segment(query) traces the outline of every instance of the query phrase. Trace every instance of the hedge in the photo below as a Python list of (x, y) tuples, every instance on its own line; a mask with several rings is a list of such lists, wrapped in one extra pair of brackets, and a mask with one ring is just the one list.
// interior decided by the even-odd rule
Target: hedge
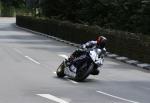
[(77, 43), (81, 43), (81, 44), (93, 39), (95, 39), (98, 35), (102, 35), (107, 37), (108, 39), (107, 47), (106, 47), (109, 52), (115, 53), (121, 56), (126, 56), (132, 59), (135, 59), (144, 62), (150, 63), (150, 36), (146, 35), (143, 35), (139, 33), (138, 34), (121, 31), (119, 31), (107, 29), (100, 28), (99, 26), (91, 26), (78, 24), (74, 24), (68, 21), (62, 21), (51, 19), (45, 19), (32, 17), (26, 16), (17, 16), (16, 19), (16, 24), (19, 26), (33, 30), (55, 36), (63, 39)]
[(1, 7), (0, 10), (1, 8), (0, 12), (0, 16), (3, 17), (11, 17), (15, 16), (15, 8), (13, 7)]

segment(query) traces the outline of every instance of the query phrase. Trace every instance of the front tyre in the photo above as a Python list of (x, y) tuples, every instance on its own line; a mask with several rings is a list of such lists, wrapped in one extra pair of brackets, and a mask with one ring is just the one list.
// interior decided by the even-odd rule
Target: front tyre
[[(80, 82), (86, 79), (90, 74), (93, 69), (94, 65), (95, 64), (91, 63), (90, 66), (87, 66), (82, 68), (82, 67), (78, 70), (76, 75), (75, 80), (76, 81)], [(87, 65), (89, 64), (86, 63), (81, 66)]]
[(56, 72), (57, 76), (57, 77), (62, 78), (66, 75), (64, 73), (64, 69), (65, 67), (64, 62), (62, 62), (59, 67), (58, 67)]

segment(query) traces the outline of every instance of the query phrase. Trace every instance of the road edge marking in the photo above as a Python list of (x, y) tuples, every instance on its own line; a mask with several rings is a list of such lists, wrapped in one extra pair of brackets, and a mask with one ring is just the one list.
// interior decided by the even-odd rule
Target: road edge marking
[(138, 102), (130, 100), (123, 98), (113, 95), (100, 91), (95, 91), (101, 94), (106, 95), (110, 97), (111, 97), (121, 100), (126, 101), (132, 103), (141, 103), (139, 102)]
[(37, 64), (41, 64), (39, 62), (28, 56), (25, 56), (26, 58)]
[(18, 49), (17, 48), (13, 48), (16, 52), (22, 55), (24, 54)]
[(48, 94), (35, 94), (37, 95), (48, 99), (59, 103), (70, 103), (66, 101), (55, 96)]

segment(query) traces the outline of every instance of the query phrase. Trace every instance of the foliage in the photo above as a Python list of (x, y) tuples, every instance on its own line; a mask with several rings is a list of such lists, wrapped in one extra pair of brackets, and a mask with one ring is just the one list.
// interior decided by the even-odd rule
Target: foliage
[(9, 7), (11, 7), (20, 8), (24, 6), (25, 2), (24, 0), (1, 0), (2, 4), (3, 5)]
[(75, 21), (77, 16), (77, 12), (79, 8), (78, 2), (81, 0), (45, 0), (41, 5), (42, 11), (43, 9), (43, 14), (48, 17), (55, 17), (61, 19), (65, 20), (63, 19), (65, 19), (73, 21)]
[(16, 10), (16, 9), (20, 9), (24, 7), (25, 7), (25, 1), (23, 0), (2, 0), (0, 1), (1, 5), (1, 9), (0, 7), (1, 11), (0, 9), (1, 13), (0, 17), (1, 16), (15, 16)]
[(150, 36), (144, 35), (144, 36), (138, 33), (132, 33), (119, 31), (107, 29), (100, 28), (99, 26), (86, 26), (81, 24), (73, 23), (66, 21), (61, 21), (53, 19), (44, 19), (32, 17), (21, 16), (17, 16), (16, 21), (17, 25), (26, 28), (40, 32), (52, 35), (56, 37), (62, 38), (62, 39), (77, 43), (81, 43), (80, 44), (92, 39), (95, 39), (99, 34), (100, 33), (107, 37), (108, 38), (108, 42), (106, 46), (108, 51), (111, 51), (112, 53), (116, 53), (119, 55), (126, 56), (133, 59), (139, 60), (145, 62), (150, 63), (150, 54), (149, 56), (150, 50)]
[(43, 15), (48, 17), (51, 18), (56, 18), (62, 20), (69, 20), (73, 22), (76, 22), (86, 24), (91, 24), (98, 25), (104, 28), (107, 28), (118, 29), (133, 32), (141, 32), (146, 34), (150, 34), (150, 2), (147, 0), (44, 0), (41, 5), (42, 11), (43, 11)]

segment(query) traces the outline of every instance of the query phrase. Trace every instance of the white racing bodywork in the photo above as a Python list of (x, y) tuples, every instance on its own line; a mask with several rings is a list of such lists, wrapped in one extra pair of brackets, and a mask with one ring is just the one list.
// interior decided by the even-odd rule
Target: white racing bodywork
[(105, 59), (101, 56), (99, 58), (100, 53), (101, 54), (102, 50), (97, 48), (93, 49), (92, 49), (89, 54), (94, 63), (98, 65), (102, 65), (104, 60)]
[[(90, 56), (94, 63), (100, 67), (103, 63), (104, 60), (103, 55), (102, 53), (101, 55), (102, 50), (97, 48), (94, 48), (90, 50), (89, 53)], [(72, 67), (68, 67), (66, 66), (64, 70), (64, 74), (66, 74), (66, 75), (74, 78), (76, 76), (76, 72), (77, 68), (73, 65), (70, 66)], [(61, 56), (66, 57), (66, 56), (61, 55)], [(70, 70), (71, 68), (71, 72)]]

